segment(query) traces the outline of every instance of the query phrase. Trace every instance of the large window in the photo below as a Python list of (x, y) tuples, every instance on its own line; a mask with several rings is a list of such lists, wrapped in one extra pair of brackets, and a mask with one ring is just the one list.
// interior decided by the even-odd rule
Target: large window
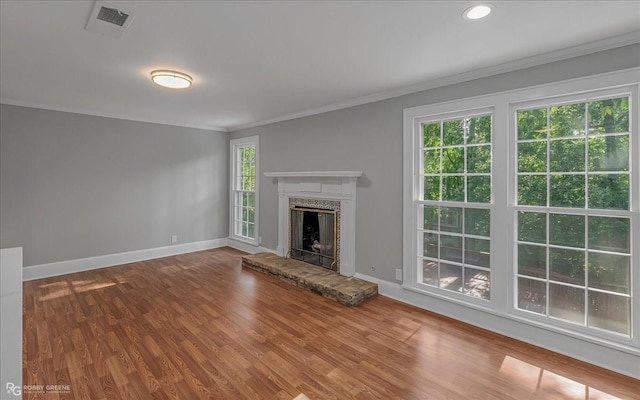
[(491, 114), (475, 112), (444, 119), (429, 119), (420, 123), (421, 129), (420, 167), (421, 175), (417, 218), (422, 222), (418, 227), (418, 239), (420, 250), (418, 256), (420, 282), (432, 287), (482, 299), (490, 299), (490, 215), (489, 204), (492, 198), (491, 185), (491, 139), (492, 133)]
[[(446, 313), (451, 309), (450, 302), (460, 306), (453, 317), (463, 314), (467, 320), (478, 320), (478, 312), (526, 325), (533, 325), (578, 339), (613, 347), (640, 350), (640, 221), (640, 149), (637, 71), (623, 71), (601, 76), (444, 103), (406, 109), (404, 123), (403, 288), (448, 302), (440, 308)], [(425, 308), (435, 304), (425, 299)], [(522, 332), (525, 328), (519, 325), (514, 331)]]
[(516, 243), (518, 308), (572, 323), (627, 335), (631, 333), (631, 269), (630, 152), (629, 95), (619, 97), (583, 100), (566, 104), (553, 103), (514, 111), (517, 122), (517, 172)]
[(258, 245), (258, 221), (257, 217), (258, 203), (258, 136), (245, 138), (231, 140), (231, 175), (230, 188), (231, 186), (230, 233), (232, 238)]

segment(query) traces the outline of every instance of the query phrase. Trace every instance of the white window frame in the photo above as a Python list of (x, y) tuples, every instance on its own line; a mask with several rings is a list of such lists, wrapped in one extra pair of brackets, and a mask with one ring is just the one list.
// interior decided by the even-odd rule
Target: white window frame
[[(422, 221), (422, 205), (445, 207), (452, 207), (464, 209), (488, 209), (493, 216), (492, 207), (494, 195), (492, 190), (490, 203), (476, 203), (463, 201), (431, 200), (419, 200), (420, 196), (424, 189), (423, 176), (421, 172), (423, 165), (421, 140), (422, 142), (422, 127), (427, 124), (470, 117), (490, 115), (493, 123), (493, 107), (484, 107), (477, 103), (476, 107), (419, 117), (414, 119), (416, 144), (414, 156), (416, 173), (415, 192), (415, 200), (412, 205), (415, 209), (415, 221)], [(481, 299), (422, 283), (422, 271), (415, 271), (415, 288), (436, 295), (471, 303), (481, 307), (486, 307), (491, 300)], [(416, 262), (422, 253), (421, 236), (419, 226), (412, 240), (416, 243)], [(491, 267), (493, 263), (492, 250), (490, 249), (491, 258), (489, 269), (492, 280), (493, 272)], [(492, 141), (487, 144), (492, 147), (494, 130), (492, 126)], [(466, 179), (467, 171), (460, 174)], [(467, 233), (462, 233), (461, 236), (468, 237)], [(447, 231), (439, 231), (443, 234), (447, 235)], [(467, 148), (466, 140), (463, 147)], [(465, 181), (465, 194), (467, 193)], [(467, 266), (464, 268), (474, 268)], [(491, 185), (493, 190), (493, 182)]]
[[(637, 159), (639, 155), (637, 148), (639, 142), (637, 120), (633, 118), (632, 104), (637, 100), (637, 90), (630, 86), (624, 86), (616, 88), (608, 88), (561, 96), (556, 96), (510, 104), (510, 148), (511, 164), (509, 181), (511, 186), (509, 203), (513, 211), (512, 215), (513, 221), (518, 221), (516, 216), (519, 211), (585, 216), (607, 216), (629, 218), (633, 227), (637, 229), (638, 225), (633, 220), (633, 213), (638, 214), (638, 195), (632, 196), (634, 190), (638, 191), (639, 186), (637, 180), (633, 183), (633, 171), (638, 171)], [(526, 109), (535, 109), (549, 104), (558, 105), (580, 103), (586, 103), (604, 98), (626, 97), (630, 96), (630, 127), (629, 144), (631, 156), (629, 168), (630, 188), (630, 198), (636, 200), (636, 208), (630, 203), (630, 210), (617, 210), (586, 208), (577, 208), (554, 206), (539, 206), (517, 205), (517, 125), (516, 116), (518, 111)], [(586, 327), (553, 317), (549, 315), (538, 314), (518, 308), (517, 304), (518, 300), (514, 293), (513, 298), (513, 314), (543, 323), (551, 322), (559, 327), (606, 339), (612, 339), (619, 335), (623, 343), (627, 341), (626, 335), (618, 334), (593, 327)], [(513, 291), (517, 288), (518, 275), (517, 270), (517, 223), (513, 223), (513, 242), (512, 262), (514, 266), (513, 281)], [(632, 282), (639, 279), (640, 271), (635, 271), (631, 265), (631, 278)], [(631, 250), (632, 258), (637, 264), (639, 259), (637, 247), (635, 253), (632, 245)], [(631, 317), (637, 309), (637, 301), (631, 301)], [(638, 296), (638, 291), (631, 287), (630, 292), (632, 299)], [(585, 315), (588, 311), (586, 305), (588, 298), (588, 289), (585, 293)], [(631, 324), (631, 337), (634, 336), (634, 322), (632, 317)], [(549, 294), (547, 290), (547, 311), (549, 300)], [(550, 155), (547, 151), (547, 163), (550, 159)], [(547, 275), (547, 285), (551, 281)], [(547, 244), (545, 248), (555, 247)], [(639, 333), (636, 327), (635, 336)], [(594, 137), (585, 135), (584, 138)], [(553, 174), (552, 171), (544, 174)], [(587, 169), (582, 173), (587, 174)], [(548, 191), (547, 196), (552, 196)], [(635, 232), (631, 231), (632, 237)]]
[[(260, 178), (259, 145), (259, 136), (252, 136), (230, 140), (230, 178), (229, 185), (230, 189), (229, 204), (229, 238), (236, 240), (255, 246), (259, 246), (259, 198), (260, 192), (259, 188)], [(236, 195), (239, 190), (237, 186), (238, 149), (248, 147), (255, 147), (255, 169), (254, 214), (254, 237), (249, 237), (243, 236), (236, 233), (236, 220), (235, 216), (236, 210)]]
[[(486, 313), (488, 318), (498, 318), (535, 326), (560, 334), (627, 352), (640, 353), (640, 231), (640, 145), (638, 99), (640, 68), (631, 69), (538, 86), (447, 102), (404, 109), (403, 153), (403, 289), (425, 295), (419, 298), (412, 294), (407, 294), (418, 305), (431, 309), (429, 297), (462, 306), (468, 311), (452, 313), (450, 317), (470, 321), (479, 319), (477, 312)], [(632, 228), (631, 237), (632, 273), (631, 335), (627, 336), (580, 326), (530, 315), (516, 307), (514, 277), (518, 271), (514, 261), (516, 185), (516, 161), (515, 112), (523, 104), (533, 104), (538, 101), (548, 101), (555, 97), (572, 98), (589, 97), (591, 92), (606, 95), (615, 93), (630, 94), (630, 190), (631, 195), (630, 210)], [(470, 297), (427, 288), (420, 282), (416, 260), (419, 248), (416, 238), (418, 220), (417, 205), (419, 201), (420, 175), (418, 150), (422, 139), (420, 130), (422, 121), (451, 113), (462, 113), (481, 108), (493, 108), (492, 161), (492, 181), (493, 201), (491, 205), (491, 300), (479, 302)], [(520, 336), (520, 327), (509, 328), (506, 323), (497, 330), (508, 333), (512, 328), (514, 337)], [(450, 306), (439, 306), (445, 315)]]

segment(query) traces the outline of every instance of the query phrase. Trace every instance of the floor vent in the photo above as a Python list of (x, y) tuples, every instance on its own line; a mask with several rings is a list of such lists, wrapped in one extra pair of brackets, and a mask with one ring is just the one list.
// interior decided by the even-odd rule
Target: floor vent
[(122, 37), (125, 32), (131, 24), (135, 16), (131, 13), (118, 7), (117, 8), (102, 1), (96, 1), (90, 16), (87, 22), (85, 29), (91, 32), (105, 36), (118, 39)]

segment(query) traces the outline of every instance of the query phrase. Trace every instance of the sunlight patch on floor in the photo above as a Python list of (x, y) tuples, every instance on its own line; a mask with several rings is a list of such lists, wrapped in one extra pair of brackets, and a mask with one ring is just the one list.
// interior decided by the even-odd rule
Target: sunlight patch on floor
[(557, 374), (536, 366), (506, 355), (501, 366), (499, 372), (506, 375), (523, 386), (531, 388), (532, 392), (542, 392), (546, 394), (553, 394), (568, 399), (601, 400), (619, 400), (619, 398), (609, 394), (592, 388), (586, 385)]

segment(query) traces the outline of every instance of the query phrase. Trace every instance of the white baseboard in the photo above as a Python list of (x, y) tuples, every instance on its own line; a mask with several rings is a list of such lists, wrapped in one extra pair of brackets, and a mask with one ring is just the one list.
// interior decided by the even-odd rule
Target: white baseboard
[(24, 267), (23, 272), (23, 280), (27, 281), (32, 280), (107, 267), (175, 255), (227, 246), (229, 242), (227, 238), (216, 239), (168, 246), (99, 256), (58, 262), (37, 265)]
[[(381, 280), (378, 279), (364, 274), (359, 273), (355, 272), (354, 277), (360, 279), (370, 282), (378, 284), (380, 284)], [(386, 296), (389, 297), (391, 296)]]
[(467, 307), (451, 302), (405, 289), (398, 283), (381, 280), (364, 274), (356, 273), (355, 277), (378, 284), (378, 294), (445, 316), (509, 337), (528, 343), (638, 379), (640, 379), (640, 352), (636, 349), (613, 345), (602, 344), (595, 341), (573, 336), (532, 324), (517, 318)]
[(135, 262), (204, 250), (227, 246), (252, 254), (260, 252), (268, 252), (277, 253), (274, 250), (259, 246), (255, 246), (229, 238), (216, 239), (161, 247), (99, 256), (37, 265), (24, 267), (23, 272), (23, 280), (25, 281), (50, 277), (125, 264)]
[(254, 254), (262, 252), (268, 252), (278, 254), (276, 250), (265, 248), (266, 247), (252, 245), (232, 238), (227, 238), (226, 246), (228, 246), (247, 253)]

